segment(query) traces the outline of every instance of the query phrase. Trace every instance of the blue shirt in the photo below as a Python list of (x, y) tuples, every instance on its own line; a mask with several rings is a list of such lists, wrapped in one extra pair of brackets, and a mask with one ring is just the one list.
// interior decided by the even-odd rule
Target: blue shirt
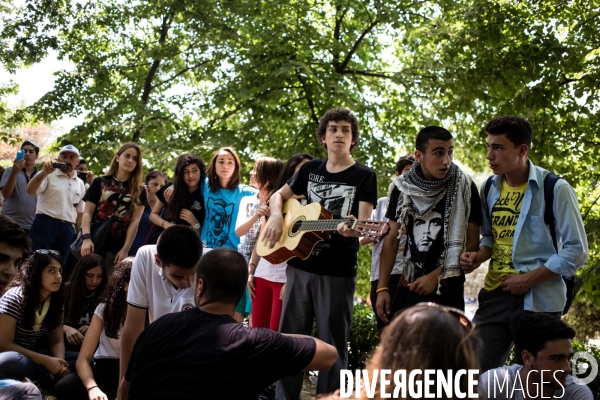
[[(515, 270), (521, 273), (526, 273), (543, 266), (558, 275), (553, 278), (532, 287), (524, 294), (524, 310), (539, 312), (562, 312), (566, 302), (566, 287), (560, 275), (573, 276), (578, 268), (584, 264), (588, 257), (588, 243), (575, 192), (564, 179), (559, 179), (554, 187), (554, 197), (553, 212), (559, 253), (555, 251), (549, 229), (544, 220), (544, 180), (550, 171), (535, 166), (529, 159), (529, 170), (528, 185), (525, 191), (522, 208), (518, 218), (513, 241), (512, 259)], [(500, 195), (503, 175), (495, 175), (487, 199), (482, 202), (483, 214), (482, 237), (480, 245), (493, 248), (494, 238), (492, 233), (490, 212)], [(481, 196), (483, 200), (484, 194), (482, 186)]]
[(224, 247), (237, 250), (240, 243), (240, 239), (235, 233), (235, 227), (241, 199), (246, 196), (252, 196), (257, 194), (257, 190), (248, 186), (240, 183), (235, 190), (231, 190), (219, 188), (215, 193), (211, 192), (207, 177), (201, 184), (204, 198), (204, 206), (206, 211), (205, 220), (201, 235), (203, 248), (215, 248)]

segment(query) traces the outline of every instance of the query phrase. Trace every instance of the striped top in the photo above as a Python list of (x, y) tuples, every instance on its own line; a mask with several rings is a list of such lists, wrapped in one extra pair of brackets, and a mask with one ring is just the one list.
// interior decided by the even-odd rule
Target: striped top
[(26, 348), (32, 348), (33, 346), (46, 331), (47, 333), (46, 321), (42, 321), (40, 330), (36, 333), (32, 328), (34, 327), (24, 328), (22, 321), (22, 311), (24, 308), (24, 301), (21, 287), (14, 287), (5, 292), (5, 293), (0, 299), (0, 314), (6, 314), (16, 319), (17, 321), (14, 338), (14, 343)]

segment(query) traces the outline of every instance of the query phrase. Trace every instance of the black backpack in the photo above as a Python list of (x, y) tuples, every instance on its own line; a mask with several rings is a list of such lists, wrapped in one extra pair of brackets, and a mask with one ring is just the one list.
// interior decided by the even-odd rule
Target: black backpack
[[(544, 199), (545, 203), (544, 214), (544, 221), (550, 231), (554, 248), (557, 253), (558, 251), (557, 240), (555, 226), (555, 220), (553, 212), (554, 191), (554, 187), (557, 181), (562, 178), (551, 172), (544, 178)], [(563, 279), (566, 285), (566, 303), (563, 311), (563, 315), (567, 313), (571, 306), (575, 296), (582, 283), (577, 276), (569, 277), (562, 276)], [(493, 176), (490, 176), (486, 181), (484, 188), (484, 199), (487, 199), (492, 182)], [(577, 279), (577, 289), (575, 285)]]

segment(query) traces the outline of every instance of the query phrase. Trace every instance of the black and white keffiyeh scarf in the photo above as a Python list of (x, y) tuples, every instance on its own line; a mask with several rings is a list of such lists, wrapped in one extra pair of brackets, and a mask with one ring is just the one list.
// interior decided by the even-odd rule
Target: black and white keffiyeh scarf
[[(461, 275), (461, 268), (459, 264), (460, 255), (465, 251), (468, 220), (470, 213), (471, 179), (453, 162), (444, 180), (429, 181), (423, 177), (421, 165), (415, 161), (410, 171), (393, 179), (393, 183), (400, 191), (396, 213), (401, 232), (409, 220), (409, 215), (413, 217), (420, 217), (433, 210), (440, 201), (445, 198), (443, 218), (444, 230), (444, 248), (438, 260), (438, 265), (444, 266), (440, 280)], [(405, 261), (405, 276), (409, 276), (406, 270), (408, 266)]]

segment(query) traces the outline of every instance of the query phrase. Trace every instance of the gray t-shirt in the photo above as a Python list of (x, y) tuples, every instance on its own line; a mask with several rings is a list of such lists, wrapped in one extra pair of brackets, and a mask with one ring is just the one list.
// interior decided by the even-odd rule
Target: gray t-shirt
[[(23, 229), (29, 230), (36, 214), (37, 195), (31, 197), (26, 191), (26, 187), (28, 183), (28, 179), (24, 171), (22, 171), (18, 174), (13, 193), (10, 198), (5, 199), (2, 209), (2, 214), (11, 218)], [(12, 167), (8, 167), (5, 171), (0, 182), (0, 189), (2, 189), (8, 180), (12, 170)], [(37, 170), (30, 176), (33, 178), (37, 172)]]
[[(524, 400), (521, 378), (515, 378), (523, 366), (516, 364), (510, 366), (506, 366), (490, 370), (480, 375), (478, 388), (481, 399), (485, 400), (489, 399), (504, 400)], [(564, 391), (559, 389), (555, 391), (552, 398), (564, 400), (593, 400), (593, 395), (590, 389), (584, 384), (577, 384), (570, 374), (567, 378)], [(536, 393), (528, 393), (533, 396)], [(540, 400), (542, 395), (538, 393)], [(551, 378), (549, 374), (547, 378)], [(550, 397), (543, 397), (547, 399)]]

